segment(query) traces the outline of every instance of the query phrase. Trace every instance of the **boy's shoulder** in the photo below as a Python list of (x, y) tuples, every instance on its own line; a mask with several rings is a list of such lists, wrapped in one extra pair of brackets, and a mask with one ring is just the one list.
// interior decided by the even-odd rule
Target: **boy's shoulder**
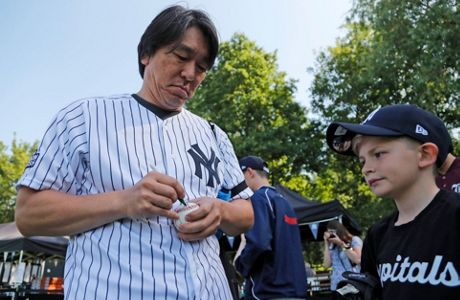
[(460, 228), (460, 193), (454, 192), (449, 190), (445, 190), (441, 189), (437, 196), (438, 196), (438, 200), (440, 208), (440, 215), (445, 214), (447, 218), (453, 218), (456, 223)]
[(448, 201), (454, 201), (452, 202), (448, 202), (448, 204), (455, 206), (460, 206), (460, 193), (457, 193), (449, 190), (441, 189), (438, 195), (441, 199), (445, 199)]
[(438, 206), (438, 211), (443, 212), (447, 212), (455, 214), (459, 217), (460, 217), (460, 193), (457, 193), (452, 191), (441, 189), (436, 196), (434, 200), (436, 201), (434, 205)]

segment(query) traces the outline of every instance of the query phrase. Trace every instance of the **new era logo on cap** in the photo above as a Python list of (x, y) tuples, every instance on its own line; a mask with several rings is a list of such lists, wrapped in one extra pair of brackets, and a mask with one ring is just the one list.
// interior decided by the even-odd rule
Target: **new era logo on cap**
[(421, 134), (427, 136), (428, 136), (428, 131), (420, 125), (418, 124), (417, 123), (415, 133), (417, 134)]

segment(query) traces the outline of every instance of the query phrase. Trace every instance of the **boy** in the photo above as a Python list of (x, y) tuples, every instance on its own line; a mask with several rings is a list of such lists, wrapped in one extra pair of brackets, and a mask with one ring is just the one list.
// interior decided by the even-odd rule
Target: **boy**
[(458, 299), (460, 292), (460, 195), (449, 191), (441, 190), (434, 184), (437, 170), (443, 163), (448, 153), (452, 150), (450, 136), (442, 121), (434, 115), (414, 105), (392, 105), (378, 109), (369, 115), (363, 123), (357, 124), (334, 122), (327, 129), (327, 142), (330, 148), (339, 153), (358, 156), (366, 182), (377, 196), (392, 198), (395, 202), (397, 211), (371, 227), (364, 242), (361, 266), (361, 270), (379, 278), (382, 287), (381, 298), (394, 300), (419, 299)]

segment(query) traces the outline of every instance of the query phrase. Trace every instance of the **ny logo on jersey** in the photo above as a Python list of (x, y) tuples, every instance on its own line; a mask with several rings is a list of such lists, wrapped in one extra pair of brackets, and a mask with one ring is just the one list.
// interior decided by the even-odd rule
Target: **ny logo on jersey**
[(211, 187), (215, 187), (214, 180), (215, 178), (216, 183), (220, 185), (220, 180), (217, 172), (217, 168), (220, 161), (216, 156), (212, 148), (211, 149), (211, 156), (208, 160), (204, 153), (199, 147), (198, 144), (194, 144), (187, 152), (191, 155), (195, 163), (195, 175), (202, 179), (203, 179), (201, 164), (209, 173), (208, 181), (207, 186)]

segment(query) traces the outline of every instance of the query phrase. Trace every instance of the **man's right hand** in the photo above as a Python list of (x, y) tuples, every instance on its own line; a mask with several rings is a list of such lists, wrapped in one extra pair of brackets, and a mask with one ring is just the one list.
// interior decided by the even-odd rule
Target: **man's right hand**
[(174, 178), (164, 174), (154, 171), (148, 173), (143, 179), (138, 182), (132, 187), (124, 191), (123, 192), (123, 196), (119, 199), (124, 202), (121, 205), (125, 207), (126, 211), (126, 216), (132, 218), (148, 218), (156, 215), (163, 216), (174, 219), (178, 219), (178, 214), (171, 210), (173, 203), (179, 198), (184, 198), (185, 194), (185, 191), (181, 184)]

